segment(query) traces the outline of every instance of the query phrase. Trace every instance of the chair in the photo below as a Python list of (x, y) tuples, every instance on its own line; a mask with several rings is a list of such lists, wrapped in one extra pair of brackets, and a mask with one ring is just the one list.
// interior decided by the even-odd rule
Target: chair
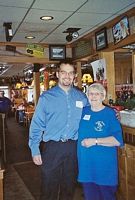
[(35, 109), (33, 106), (28, 106), (26, 109), (24, 119), (24, 125), (27, 127), (31, 126), (30, 125), (31, 120), (33, 116)]

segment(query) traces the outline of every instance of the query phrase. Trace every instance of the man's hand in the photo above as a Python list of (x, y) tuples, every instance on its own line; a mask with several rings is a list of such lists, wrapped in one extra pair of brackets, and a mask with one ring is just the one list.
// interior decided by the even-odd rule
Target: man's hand
[(38, 165), (42, 165), (42, 160), (41, 155), (35, 155), (37, 156), (33, 156), (33, 160), (34, 164)]
[(116, 113), (116, 116), (119, 121), (121, 120), (120, 113), (118, 110), (114, 109)]

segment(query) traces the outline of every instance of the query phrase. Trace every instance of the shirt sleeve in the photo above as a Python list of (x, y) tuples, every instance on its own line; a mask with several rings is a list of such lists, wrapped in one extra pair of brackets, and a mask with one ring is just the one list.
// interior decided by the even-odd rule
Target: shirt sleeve
[(120, 122), (117, 118), (116, 115), (115, 111), (111, 110), (113, 111), (109, 114), (111, 114), (110, 119), (110, 128), (112, 136), (113, 136), (119, 141), (120, 145), (120, 146), (124, 146), (123, 138), (122, 129)]
[(44, 97), (40, 97), (37, 105), (31, 122), (29, 134), (29, 146), (31, 150), (32, 156), (39, 155), (40, 155), (40, 151), (39, 147), (41, 140), (42, 142), (43, 133), (45, 132), (46, 126), (45, 104)]

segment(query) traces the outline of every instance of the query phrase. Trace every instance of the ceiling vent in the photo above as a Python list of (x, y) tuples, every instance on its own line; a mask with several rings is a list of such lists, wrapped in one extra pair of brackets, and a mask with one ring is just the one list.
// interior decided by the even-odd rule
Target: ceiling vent
[(9, 51), (16, 52), (16, 46), (8, 45), (6, 45), (6, 51)]

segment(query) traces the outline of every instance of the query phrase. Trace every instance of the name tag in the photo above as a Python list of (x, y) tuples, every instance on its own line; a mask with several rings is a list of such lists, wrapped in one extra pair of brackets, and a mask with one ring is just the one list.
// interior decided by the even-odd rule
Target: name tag
[(85, 120), (90, 120), (91, 115), (90, 117), (90, 115), (86, 115), (82, 118)]
[(83, 102), (81, 101), (76, 101), (76, 107), (81, 108), (83, 108)]

